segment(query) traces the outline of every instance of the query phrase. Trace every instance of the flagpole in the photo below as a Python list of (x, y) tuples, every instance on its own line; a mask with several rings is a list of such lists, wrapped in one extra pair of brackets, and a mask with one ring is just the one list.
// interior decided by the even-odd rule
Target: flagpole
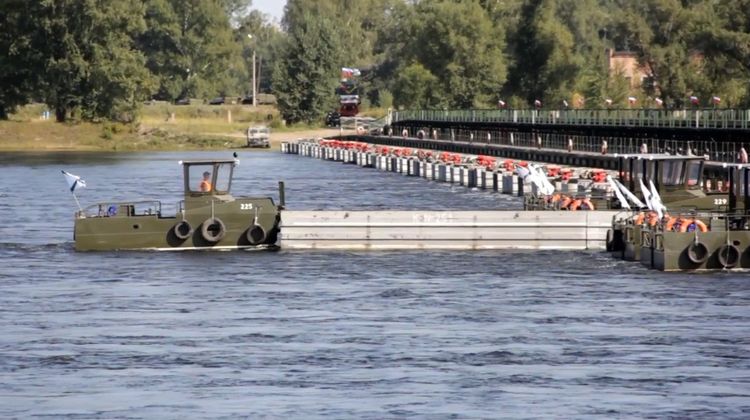
[(85, 182), (75, 175), (69, 173), (63, 170), (62, 169), (62, 173), (66, 179), (68, 183), (69, 189), (74, 198), (75, 201), (78, 207), (81, 212), (83, 211), (82, 207), (75, 193), (76, 186), (80, 186), (85, 187)]
[(76, 195), (75, 192), (72, 192), (72, 194), (77, 205), (80, 211), (82, 212), (83, 210), (80, 204), (79, 200), (78, 200)]

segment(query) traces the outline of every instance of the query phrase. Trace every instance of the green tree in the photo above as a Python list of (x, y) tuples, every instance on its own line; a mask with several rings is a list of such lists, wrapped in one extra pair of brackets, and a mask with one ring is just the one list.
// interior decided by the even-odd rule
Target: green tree
[(289, 29), (287, 42), (282, 56), (275, 67), (273, 77), (274, 91), (277, 97), (280, 112), (287, 122), (294, 123), (302, 121), (310, 123), (317, 121), (335, 104), (334, 92), (337, 82), (342, 53), (333, 22), (325, 16), (302, 13)]
[(43, 71), (43, 63), (41, 58), (34, 48), (34, 34), (37, 26), (33, 19), (35, 14), (29, 12), (29, 6), (25, 0), (7, 0), (0, 9), (0, 27), (4, 28), (0, 33), (0, 119), (4, 120), (19, 106), (26, 104), (31, 98)]
[(378, 106), (382, 108), (391, 108), (394, 104), (394, 97), (390, 90), (384, 89), (378, 90)]
[(746, 82), (750, 77), (750, 0), (721, 0), (714, 2), (705, 1), (695, 12), (696, 20), (691, 29), (693, 42), (703, 55), (701, 70), (696, 76), (703, 76), (693, 81), (696, 93), (707, 98), (714, 95), (720, 96), (724, 106), (750, 106), (750, 87)]
[[(273, 91), (272, 82), (272, 72), (275, 64), (282, 53), (285, 36), (277, 27), (269, 21), (267, 16), (258, 11), (254, 10), (247, 15), (239, 19), (239, 25), (235, 31), (235, 35), (238, 44), (242, 45), (242, 57), (245, 64), (235, 75), (238, 82), (236, 91), (252, 93), (252, 57), (254, 51), (256, 56), (256, 72), (258, 92), (269, 92)], [(247, 36), (252, 34), (252, 38)]]
[(138, 46), (147, 58), (147, 68), (158, 78), (159, 88), (156, 96), (163, 99), (172, 100), (182, 97), (226, 95), (239, 92), (232, 92), (236, 85), (236, 79), (231, 76), (243, 71), (244, 63), (238, 59), (241, 55), (241, 46), (237, 41), (230, 23), (230, 14), (233, 9), (232, 3), (227, 0), (145, 0), (147, 29), (138, 39)]
[(341, 64), (346, 67), (369, 67), (375, 63), (374, 53), (378, 35), (378, 31), (385, 23), (388, 17), (389, 10), (401, 0), (359, 0), (355, 1), (347, 0), (289, 0), (286, 5), (283, 23), (287, 31), (291, 30), (306, 12), (318, 16), (325, 16), (330, 19), (342, 49), (346, 54), (342, 54), (342, 59), (347, 61)]
[[(3, 97), (8, 97), (10, 106), (23, 104), (32, 97), (41, 99), (54, 109), (57, 121), (63, 121), (74, 115), (91, 120), (106, 118), (129, 121), (135, 118), (139, 104), (149, 89), (149, 76), (143, 65), (143, 56), (134, 49), (132, 39), (144, 30), (143, 11), (141, 7), (114, 0), (48, 0), (40, 2), (28, 2), (20, 10), (18, 1), (12, 0), (4, 6), (8, 32), (12, 38), (4, 38), (3, 46), (9, 46), (0, 62), (8, 70), (3, 77)], [(14, 87), (5, 90), (12, 82)]]
[(623, 2), (624, 18), (622, 27), (632, 49), (638, 53), (640, 63), (649, 71), (654, 83), (646, 88), (646, 94), (654, 96), (661, 96), (667, 106), (681, 107), (686, 104), (687, 96), (694, 92), (690, 80), (692, 76), (699, 73), (700, 62), (690, 58), (695, 50), (690, 40), (690, 29), (696, 19), (689, 9), (700, 0), (644, 0), (639, 2)]
[(327, 16), (331, 21), (341, 49), (339, 67), (351, 67), (362, 69), (362, 76), (357, 79), (357, 88), (355, 93), (361, 95), (364, 101), (378, 102), (378, 91), (390, 87), (390, 77), (381, 77), (383, 58), (380, 54), (382, 45), (379, 38), (384, 27), (392, 21), (393, 8), (407, 5), (401, 0), (359, 0), (355, 2), (350, 0), (289, 0), (287, 4), (283, 23), (287, 31), (291, 30), (304, 13), (311, 13), (316, 16)]
[[(448, 106), (464, 108), (487, 105), (494, 102), (506, 78), (506, 65), (503, 51), (505, 35), (502, 26), (493, 24), (486, 10), (475, 0), (457, 3), (449, 0), (421, 1), (415, 5), (413, 12), (406, 10), (396, 10), (396, 18), (401, 20), (395, 25), (398, 36), (406, 39), (404, 47), (389, 50), (390, 58), (400, 64), (393, 71), (402, 74), (406, 68), (418, 63), (439, 81), (428, 88), (436, 90), (430, 94), (430, 98), (444, 98), (444, 100), (433, 102), (433, 106), (442, 103)], [(394, 90), (394, 97), (401, 98), (401, 94)], [(431, 78), (423, 78), (426, 83)], [(412, 67), (412, 72), (418, 68)]]
[(442, 98), (435, 96), (440, 91), (438, 78), (434, 75), (420, 63), (413, 63), (402, 70), (396, 79), (394, 86), (396, 94), (394, 97), (394, 105), (399, 108), (420, 109), (427, 109), (439, 107), (445, 104)]
[(574, 91), (575, 82), (579, 75), (583, 62), (582, 56), (576, 51), (576, 42), (573, 34), (559, 17), (560, 11), (557, 0), (527, 0), (522, 7), (518, 30), (512, 39), (513, 53), (516, 58), (510, 72), (509, 83), (506, 89), (525, 98), (530, 102), (540, 99), (550, 103), (558, 103), (571, 97)]
[(37, 47), (44, 59), (44, 77), (40, 84), (40, 91), (46, 103), (54, 109), (57, 121), (63, 121), (80, 111), (80, 116), (86, 119), (106, 118), (132, 120), (149, 87), (149, 76), (143, 65), (143, 56), (133, 48), (133, 38), (144, 30), (143, 12), (142, 8), (115, 0), (50, 0), (41, 3), (37, 16), (39, 36)]

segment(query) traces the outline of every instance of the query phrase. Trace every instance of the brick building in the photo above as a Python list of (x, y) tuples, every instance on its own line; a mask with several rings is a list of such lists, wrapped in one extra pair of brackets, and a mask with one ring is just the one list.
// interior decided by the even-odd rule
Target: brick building
[(631, 89), (639, 88), (645, 84), (651, 81), (650, 72), (647, 66), (643, 66), (638, 62), (638, 58), (636, 52), (626, 51), (617, 51), (607, 48), (605, 52), (607, 59), (607, 64), (610, 75), (621, 73), (629, 83)]

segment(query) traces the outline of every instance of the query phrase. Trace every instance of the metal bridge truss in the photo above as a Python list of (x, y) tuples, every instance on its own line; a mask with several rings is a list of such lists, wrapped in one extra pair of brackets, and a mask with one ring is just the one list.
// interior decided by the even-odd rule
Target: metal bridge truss
[(605, 143), (608, 153), (640, 153), (644, 148), (650, 153), (658, 153), (707, 155), (710, 161), (734, 163), (739, 161), (740, 148), (750, 149), (750, 110), (687, 110), (675, 111), (653, 110), (569, 110), (551, 111), (529, 110), (493, 110), (484, 111), (394, 111), (390, 117), (391, 125), (383, 128), (394, 136), (402, 136), (422, 138), (527, 148), (568, 150), (572, 146), (573, 151), (600, 153)]

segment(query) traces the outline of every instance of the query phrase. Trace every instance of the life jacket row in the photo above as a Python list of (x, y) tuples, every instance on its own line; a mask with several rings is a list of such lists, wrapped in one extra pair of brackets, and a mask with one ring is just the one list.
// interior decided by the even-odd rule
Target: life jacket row
[(702, 232), (706, 232), (709, 230), (707, 225), (702, 221), (693, 217), (686, 217), (680, 216), (674, 217), (667, 214), (660, 221), (657, 214), (657, 213), (653, 211), (641, 212), (634, 216), (633, 224), (642, 225), (655, 226), (661, 222), (663, 226), (663, 231), (686, 232), (691, 232), (698, 230)]
[(549, 197), (549, 204), (561, 210), (577, 211), (578, 210), (595, 210), (595, 206), (588, 197), (578, 198), (559, 193), (555, 193)]

